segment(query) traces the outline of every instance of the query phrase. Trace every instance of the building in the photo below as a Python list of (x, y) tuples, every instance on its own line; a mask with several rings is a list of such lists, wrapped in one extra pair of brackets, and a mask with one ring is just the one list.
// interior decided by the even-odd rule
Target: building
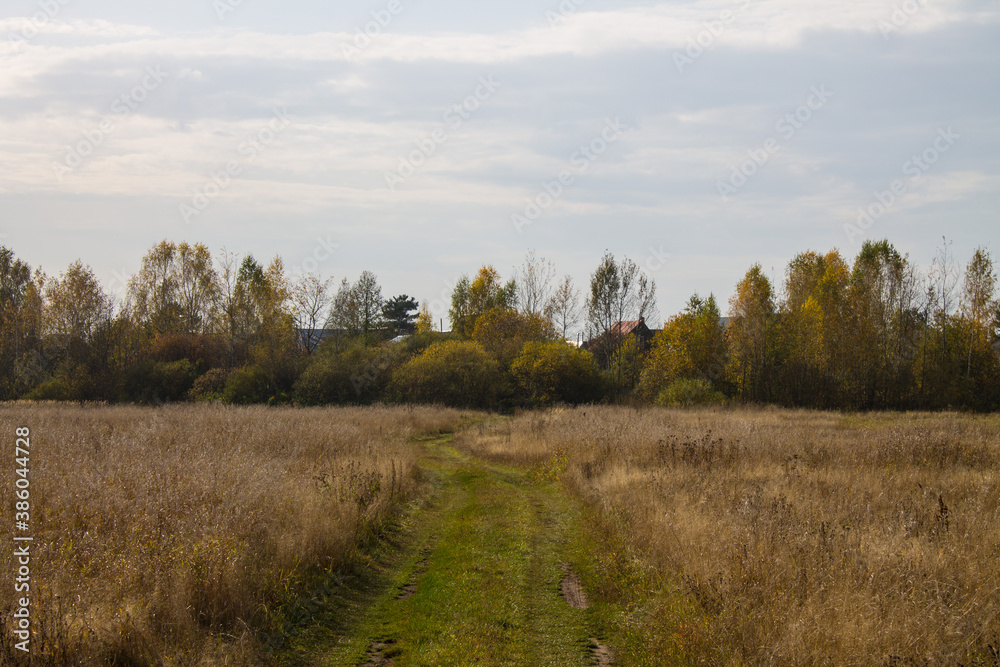
[(636, 338), (640, 351), (647, 352), (654, 337), (660, 331), (651, 329), (646, 325), (644, 317), (637, 320), (619, 321), (599, 336), (584, 342), (581, 347), (596, 354), (609, 355), (631, 335)]

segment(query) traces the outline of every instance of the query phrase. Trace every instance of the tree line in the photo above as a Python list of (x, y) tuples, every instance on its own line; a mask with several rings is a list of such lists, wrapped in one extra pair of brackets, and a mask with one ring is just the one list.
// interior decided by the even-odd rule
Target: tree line
[[(738, 282), (725, 319), (714, 296), (692, 296), (684, 311), (669, 318), (650, 340), (637, 335), (619, 322), (656, 322), (656, 284), (635, 262), (605, 253), (583, 290), (532, 251), (507, 279), (489, 265), (457, 281), (450, 299), (451, 332), (435, 331), (433, 313), (406, 294), (386, 298), (374, 272), (338, 283), (314, 273), (291, 278), (279, 257), (268, 263), (222, 251), (214, 255), (204, 245), (162, 241), (148, 251), (120, 300), (106, 292), (91, 268), (78, 261), (51, 277), (0, 246), (0, 400), (24, 399), (158, 403), (189, 400), (306, 405), (422, 402), (499, 409), (567, 402), (640, 401), (674, 405), (731, 401), (840, 409), (996, 409), (1000, 404), (999, 314), (993, 257), (981, 248), (961, 271), (946, 243), (928, 271), (921, 271), (887, 241), (866, 243), (851, 264), (836, 251), (799, 253), (788, 265), (782, 285), (775, 285), (757, 264)], [(566, 340), (579, 330), (588, 343), (581, 347)]]

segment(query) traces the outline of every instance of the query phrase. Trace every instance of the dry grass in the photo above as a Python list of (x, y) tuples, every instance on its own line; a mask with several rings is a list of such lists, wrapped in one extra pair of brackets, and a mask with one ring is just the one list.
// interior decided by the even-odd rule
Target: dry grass
[(847, 416), (820, 412), (774, 410), (671, 411), (589, 407), (520, 415), (512, 421), (466, 432), (455, 442), (481, 456), (558, 472), (569, 486), (600, 509), (605, 521), (618, 527), (656, 568), (671, 575), (699, 604), (705, 619), (699, 629), (660, 627), (698, 661), (714, 664), (806, 664), (851, 665), (1000, 664), (1000, 418), (945, 414)]
[[(281, 632), (281, 609), (306, 578), (349, 559), (356, 545), (418, 486), (417, 449), (409, 440), (416, 434), (454, 428), (461, 414), (437, 408), (376, 408), (284, 409), (183, 406), (152, 409), (133, 407), (79, 407), (15, 404), (0, 408), (0, 431), (8, 439), (8, 471), (0, 475), (3, 498), (12, 498), (14, 428), (31, 427), (31, 489), (34, 550), (32, 590), (34, 609), (33, 664), (252, 664), (260, 662), (268, 632)], [(10, 621), (14, 587), (4, 586), (0, 595), (4, 639), (0, 663), (12, 658)], [(6, 574), (14, 571), (9, 546), (4, 547), (1, 567)]]

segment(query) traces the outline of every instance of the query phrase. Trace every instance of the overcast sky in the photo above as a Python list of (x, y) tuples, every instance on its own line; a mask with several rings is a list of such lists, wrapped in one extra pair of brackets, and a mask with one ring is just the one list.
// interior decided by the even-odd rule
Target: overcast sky
[(144, 251), (160, 240), (199, 242), (266, 259), (280, 253), (290, 270), (313, 269), (338, 280), (372, 269), (388, 296), (404, 292), (441, 307), (457, 277), (489, 262), (508, 277), (531, 248), (584, 286), (605, 250), (645, 266), (658, 284), (660, 316), (676, 313), (695, 290), (726, 301), (751, 263), (759, 262), (780, 281), (786, 263), (797, 251), (839, 248), (852, 259), (864, 238), (888, 238), (919, 264), (928, 264), (945, 235), (963, 264), (979, 244), (1000, 252), (1000, 7), (995, 0), (852, 1), (742, 0), (659, 2), (584, 0), (478, 3), (449, 0), (385, 0), (354, 2), (228, 0), (4, 0), (0, 24), (0, 241), (32, 265), (56, 274), (77, 258), (91, 265), (109, 288), (137, 270)]

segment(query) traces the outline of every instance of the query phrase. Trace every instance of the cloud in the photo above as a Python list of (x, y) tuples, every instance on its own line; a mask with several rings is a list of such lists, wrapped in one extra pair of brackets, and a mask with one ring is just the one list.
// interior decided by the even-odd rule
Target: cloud
[[(344, 61), (343, 47), (363, 46), (357, 61), (390, 60), (406, 62), (433, 60), (462, 63), (492, 64), (557, 55), (589, 56), (641, 49), (683, 49), (698, 42), (708, 31), (712, 43), (737, 48), (791, 49), (800, 46), (809, 33), (829, 31), (882, 32), (885, 24), (893, 25), (896, 32), (924, 32), (963, 22), (997, 21), (996, 13), (975, 9), (958, 0), (906, 0), (902, 6), (912, 3), (916, 10), (900, 14), (900, 5), (893, 2), (803, 2), (799, 0), (701, 0), (682, 4), (664, 4), (609, 11), (579, 11), (550, 26), (539, 17), (539, 24), (501, 33), (463, 33), (411, 34), (378, 30), (368, 38), (351, 31), (304, 34), (272, 34), (223, 28), (208, 33), (162, 35), (150, 27), (112, 24), (106, 21), (49, 22), (38, 27), (41, 34), (105, 37), (109, 42), (67, 46), (26, 44), (19, 65), (34, 61), (56, 67), (57, 63), (114, 57), (151, 58), (185, 54), (189, 59), (240, 58), (295, 61)], [(28, 18), (0, 20), (0, 32), (18, 32), (33, 20)]]
[[(98, 21), (55, 23), (0, 59), (0, 195), (42, 234), (74, 227), (74, 202), (91, 202), (78, 225), (158, 239), (176, 233), (222, 245), (236, 233), (259, 239), (269, 254), (293, 237), (335, 230), (354, 239), (344, 261), (378, 268), (384, 239), (411, 240), (396, 271), (431, 271), (405, 259), (407, 253), (428, 257), (515, 256), (525, 247), (551, 248), (582, 267), (605, 247), (629, 254), (664, 245), (678, 257), (712, 254), (742, 259), (843, 243), (842, 225), (900, 174), (900, 165), (945, 123), (967, 137), (885, 218), (885, 227), (946, 204), (962, 219), (979, 220), (1000, 183), (997, 69), (996, 8), (951, 0), (921, 1), (885, 39), (879, 26), (907, 1), (826, 3), (784, 0), (698, 1), (596, 11), (579, 10), (550, 26), (543, 10), (526, 17), (518, 30), (409, 32), (402, 17), (349, 63), (340, 48), (354, 39), (354, 28), (281, 35), (227, 25), (208, 31), (181, 32)], [(620, 116), (630, 130), (583, 173), (524, 235), (517, 236), (509, 220), (599, 132), (606, 118)], [(253, 160), (192, 227), (182, 225), (176, 209), (239, 153), (239, 146), (284, 105), (297, 120)], [(775, 122), (804, 103), (812, 86), (827, 84), (836, 94), (729, 202), (722, 202), (714, 185), (776, 132)], [(504, 86), (480, 106), (394, 194), (383, 179), (430, 134), (443, 126), (444, 110), (468, 97), (481, 77), (493, 74)], [(57, 178), (53, 167), (94, 133), (115, 102), (141, 82), (147, 67), (162, 67), (167, 79), (116, 124), (73, 173)], [(722, 20), (724, 10), (732, 13), (694, 67), (678, 73), (672, 57)], [(23, 18), (0, 21), (0, 38), (22, 25)], [(699, 260), (701, 278), (720, 268)], [(995, 233), (969, 222), (967, 235)], [(51, 202), (66, 205), (52, 221)]]

